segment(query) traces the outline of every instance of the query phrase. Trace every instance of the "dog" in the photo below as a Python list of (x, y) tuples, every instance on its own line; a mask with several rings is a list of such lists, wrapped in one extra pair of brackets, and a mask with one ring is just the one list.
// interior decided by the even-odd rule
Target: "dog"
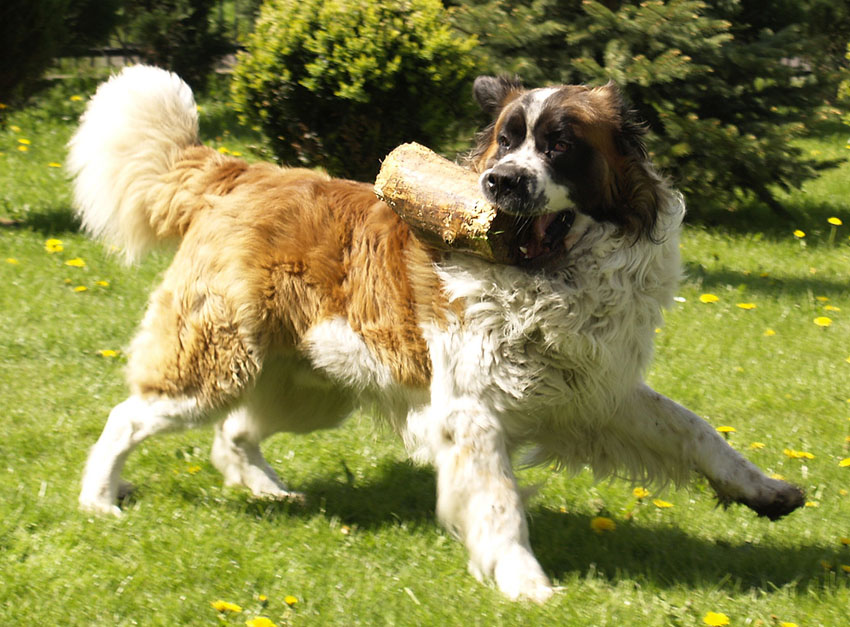
[(513, 456), (525, 450), (525, 461), (577, 470), (589, 466), (598, 478), (617, 476), (647, 484), (686, 483), (694, 471), (709, 479), (721, 504), (741, 503), (774, 520), (804, 504), (801, 489), (768, 476), (738, 453), (706, 421), (643, 383), (656, 331), (681, 279), (678, 234), (684, 213), (683, 198), (654, 170), (643, 143), (643, 132), (615, 86), (558, 86), (527, 90), (513, 78), (478, 77), (473, 94), (493, 122), (480, 133), (468, 160), (488, 198), (515, 218), (519, 261), (512, 266), (434, 249), (413, 236), (407, 225), (363, 183), (335, 179), (317, 171), (243, 162), (199, 143), (197, 108), (189, 87), (175, 75), (154, 67), (134, 66), (99, 86), (69, 144), (69, 169), (74, 178), (74, 203), (86, 231), (122, 249), (131, 262), (157, 243), (176, 242), (177, 250), (128, 349), (129, 398), (114, 407), (86, 462), (79, 501), (83, 510), (120, 515), (121, 470), (130, 451), (151, 435), (214, 423), (211, 458), (228, 485), (244, 486), (259, 498), (298, 499), (263, 458), (260, 441), (279, 431), (304, 432), (335, 426), (360, 405), (395, 429), (414, 460), (435, 466), (438, 520), (467, 546), (470, 571), (480, 580), (492, 580), (508, 598), (545, 602), (555, 589), (532, 553), (521, 491), (511, 465)]

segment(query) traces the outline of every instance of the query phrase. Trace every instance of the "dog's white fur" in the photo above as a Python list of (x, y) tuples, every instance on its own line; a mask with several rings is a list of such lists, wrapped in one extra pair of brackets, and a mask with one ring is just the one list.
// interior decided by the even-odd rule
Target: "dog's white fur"
[[(550, 272), (533, 272), (457, 255), (444, 255), (432, 268), (449, 303), (443, 321), (423, 320), (421, 325), (432, 367), (429, 387), (400, 384), (388, 366), (343, 316), (316, 320), (298, 342), (298, 356), (265, 354), (246, 331), (267, 325), (244, 300), (230, 309), (229, 295), (242, 294), (245, 268), (220, 268), (216, 277), (229, 284), (220, 300), (205, 299), (204, 307), (218, 307), (239, 327), (248, 355), (217, 389), (235, 389), (233, 402), (203, 403), (197, 393), (153, 394), (134, 390), (130, 398), (114, 408), (86, 466), (79, 502), (84, 509), (119, 514), (120, 471), (129, 452), (148, 436), (206, 422), (217, 422), (212, 458), (228, 484), (247, 486), (254, 494), (280, 498), (295, 497), (264, 460), (258, 444), (279, 430), (301, 432), (337, 425), (356, 405), (366, 403), (396, 427), (413, 457), (436, 466), (439, 518), (469, 549), (471, 572), (481, 579), (492, 578), (507, 597), (546, 601), (554, 590), (531, 551), (520, 489), (512, 470), (511, 455), (521, 446), (530, 444), (529, 461), (552, 462), (576, 471), (588, 464), (599, 477), (620, 476), (643, 482), (685, 482), (694, 470), (708, 477), (723, 502), (741, 501), (764, 513), (775, 503), (800, 500), (795, 487), (767, 477), (733, 449), (704, 420), (645, 386), (642, 377), (651, 357), (654, 332), (674, 294), (680, 274), (678, 232), (684, 209), (680, 196), (670, 193), (655, 228), (654, 241), (625, 239), (613, 225), (582, 218), (580, 237), (572, 239), (566, 261)], [(168, 201), (175, 208), (197, 191), (173, 181), (170, 172), (180, 150), (197, 143), (197, 112), (190, 90), (176, 76), (152, 67), (129, 68), (98, 89), (71, 144), (69, 166), (76, 179), (74, 197), (87, 230), (121, 247), (132, 260), (159, 239), (175, 238), (186, 230), (151, 219), (151, 206)], [(130, 354), (154, 364), (153, 326), (164, 305), (163, 288), (156, 294)], [(212, 293), (205, 267), (186, 278), (187, 267), (175, 261), (163, 283)], [(238, 211), (225, 196), (208, 196), (208, 211)], [(183, 216), (187, 223), (204, 217)]]

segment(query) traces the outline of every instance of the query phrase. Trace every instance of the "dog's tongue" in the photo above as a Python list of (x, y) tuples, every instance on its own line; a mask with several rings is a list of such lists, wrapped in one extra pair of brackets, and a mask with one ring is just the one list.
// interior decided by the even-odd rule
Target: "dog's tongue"
[(542, 215), (536, 218), (533, 223), (533, 232), (535, 241), (539, 243), (543, 242), (545, 238), (547, 229), (555, 219), (557, 215), (556, 213), (551, 213)]
[(547, 232), (558, 216), (557, 212), (539, 216), (534, 219), (531, 225), (531, 231), (530, 236), (525, 244), (521, 249), (526, 259), (534, 259), (544, 254), (551, 252), (552, 241), (547, 241)]

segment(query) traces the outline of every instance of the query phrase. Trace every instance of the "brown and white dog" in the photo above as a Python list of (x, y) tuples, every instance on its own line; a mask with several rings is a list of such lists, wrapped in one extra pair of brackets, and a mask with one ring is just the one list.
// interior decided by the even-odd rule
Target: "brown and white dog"
[(475, 97), (494, 117), (470, 158), (487, 196), (516, 218), (524, 261), (513, 267), (429, 249), (373, 194), (372, 185), (334, 179), (314, 171), (246, 163), (199, 144), (196, 106), (189, 88), (173, 73), (137, 65), (100, 86), (70, 144), (69, 166), (75, 177), (75, 201), (86, 230), (122, 248), (131, 261), (161, 239), (180, 242), (172, 263), (154, 294), (129, 352), (129, 398), (114, 408), (86, 464), (79, 501), (86, 510), (119, 514), (120, 471), (130, 451), (148, 436), (214, 422), (212, 460), (228, 484), (245, 486), (258, 496), (295, 497), (262, 457), (260, 441), (278, 431), (303, 432), (338, 425), (354, 408), (364, 405), (398, 431), (413, 458), (436, 467), (439, 520), (467, 545), (472, 573), (493, 580), (506, 596), (544, 602), (554, 590), (531, 551), (521, 493), (511, 466), (512, 453), (528, 447), (528, 460), (576, 469), (589, 465), (599, 477), (621, 476), (642, 482), (685, 482), (694, 470), (708, 478), (722, 503), (739, 502), (774, 520), (804, 503), (800, 489), (767, 476), (728, 445), (707, 422), (643, 384), (655, 330), (675, 292), (680, 273), (678, 234), (684, 203), (651, 168), (636, 126), (614, 87), (565, 86), (526, 90), (511, 80), (482, 77), (475, 82)]

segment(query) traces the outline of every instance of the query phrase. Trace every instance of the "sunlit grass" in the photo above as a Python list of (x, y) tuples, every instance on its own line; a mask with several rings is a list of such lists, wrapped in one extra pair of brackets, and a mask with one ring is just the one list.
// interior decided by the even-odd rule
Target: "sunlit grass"
[[(719, 509), (704, 482), (665, 492), (618, 482), (594, 484), (588, 472), (571, 478), (543, 468), (521, 471), (522, 482), (541, 486), (529, 503), (532, 543), (546, 571), (564, 588), (545, 608), (509, 602), (465, 573), (465, 550), (436, 525), (433, 473), (407, 463), (401, 445), (360, 415), (336, 431), (299, 436), (275, 435), (264, 448), (270, 461), (293, 487), (308, 494), (306, 505), (257, 502), (238, 490), (225, 489), (209, 461), (210, 432), (200, 431), (148, 441), (129, 459), (126, 475), (139, 487), (122, 520), (93, 519), (76, 511), (79, 471), (112, 406), (123, 399), (124, 351), (152, 288), (170, 259), (167, 251), (152, 254), (138, 267), (124, 268), (117, 257), (78, 233), (68, 211), (70, 192), (61, 167), (65, 144), (84, 103), (68, 90), (50, 95), (40, 108), (8, 113), (0, 137), (0, 359), (0, 624), (244, 624), (266, 618), (278, 625), (431, 624), (701, 625), (728, 619), (730, 625), (842, 625), (850, 602), (850, 289), (850, 166), (833, 172), (787, 199), (808, 210), (793, 224), (766, 223), (719, 230), (690, 225), (681, 239), (686, 275), (676, 301), (656, 335), (657, 357), (648, 376), (653, 386), (708, 419), (733, 445), (768, 472), (802, 485), (808, 505), (777, 524), (762, 520), (743, 508)], [(202, 102), (205, 139), (215, 147), (260, 159), (264, 155), (261, 138), (235, 124), (225, 104)], [(846, 151), (836, 136), (808, 142), (810, 150)]]

